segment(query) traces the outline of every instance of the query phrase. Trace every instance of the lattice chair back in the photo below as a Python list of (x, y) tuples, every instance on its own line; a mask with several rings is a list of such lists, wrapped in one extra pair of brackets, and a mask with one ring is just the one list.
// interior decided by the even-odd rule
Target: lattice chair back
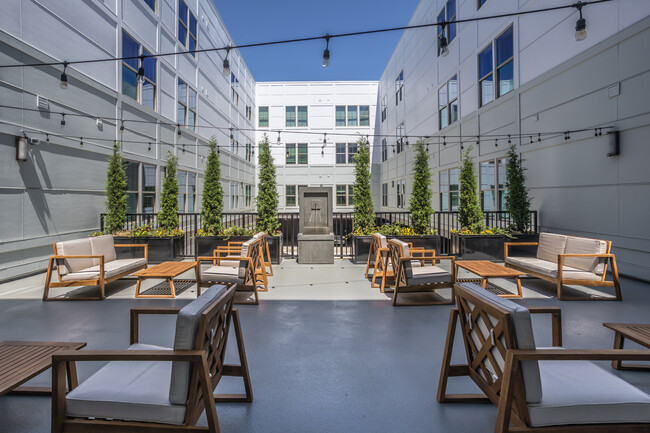
[(396, 282), (399, 282), (400, 285), (404, 286), (409, 284), (408, 279), (412, 277), (412, 265), (410, 261), (404, 261), (400, 267), (399, 259), (405, 257), (410, 257), (410, 249), (408, 243), (402, 241), (397, 239), (389, 239), (387, 242), (390, 253), (391, 261), (395, 275)]
[[(507, 299), (499, 297), (472, 283), (456, 284), (456, 297), (463, 338), (465, 346), (470, 375), (494, 403), (498, 402), (504, 370), (507, 349), (536, 349), (529, 310)], [(521, 396), (525, 392), (526, 399), (517, 399), (519, 406), (516, 410), (523, 415), (527, 410), (524, 403), (540, 403), (542, 396), (541, 382), (538, 363), (534, 361), (523, 361), (521, 367), (521, 375), (516, 392)]]
[[(201, 313), (194, 345), (194, 350), (205, 351), (207, 363), (211, 384), (211, 389), (215, 389), (223, 373), (226, 349), (230, 325), (229, 315), (231, 314), (236, 286), (232, 285), (213, 303)], [(195, 424), (204, 410), (203, 396), (197, 372), (193, 369), (189, 385), (189, 390), (187, 402), (186, 422)], [(212, 401), (212, 396), (208, 399)], [(209, 293), (210, 288), (205, 294)]]
[(242, 244), (241, 257), (248, 257), (252, 259), (253, 268), (251, 269), (247, 266), (247, 262), (240, 260), (239, 277), (244, 279), (244, 285), (250, 285), (254, 286), (256, 282), (255, 277), (255, 269), (261, 268), (261, 252), (260, 247), (262, 244), (263, 238), (254, 239), (254, 238)]

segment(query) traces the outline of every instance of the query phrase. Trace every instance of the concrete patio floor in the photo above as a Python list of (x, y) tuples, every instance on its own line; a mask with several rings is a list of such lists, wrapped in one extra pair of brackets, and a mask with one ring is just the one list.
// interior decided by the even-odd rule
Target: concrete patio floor
[[(494, 428), (497, 408), (488, 404), (438, 404), (435, 399), (450, 306), (392, 307), (387, 296), (372, 288), (363, 277), (365, 266), (352, 264), (346, 260), (337, 260), (334, 265), (302, 265), (286, 260), (274, 268), (275, 276), (270, 278), (268, 293), (260, 293), (260, 306), (239, 306), (254, 395), (254, 403), (216, 404), (222, 432), (491, 432)], [(122, 349), (129, 345), (129, 309), (136, 306), (183, 306), (197, 294), (192, 286), (174, 300), (134, 299), (135, 280), (123, 280), (107, 285), (107, 300), (88, 302), (44, 302), (40, 300), (44, 278), (43, 274), (0, 285), (0, 340), (86, 341), (88, 349)], [(523, 279), (524, 298), (516, 301), (526, 306), (558, 305), (563, 309), (564, 346), (570, 348), (612, 348), (613, 332), (603, 327), (602, 322), (650, 323), (650, 284), (623, 278), (622, 282), (623, 302), (560, 302), (555, 299), (553, 284), (533, 279)], [(0, 433), (44, 433), (50, 431), (51, 400), (47, 397), (5, 395), (0, 398)], [(141, 342), (164, 345), (173, 344), (174, 318), (162, 316), (141, 320)], [(601, 366), (650, 393), (650, 375), (646, 372), (623, 372), (614, 370), (605, 362)], [(536, 315), (533, 320), (537, 345), (551, 346), (550, 318)], [(475, 392), (477, 388), (467, 379), (451, 378), (449, 392)], [(78, 364), (79, 380), (83, 381), (102, 364)], [(238, 392), (241, 385), (236, 379), (225, 378), (219, 390)], [(29, 385), (48, 385), (51, 373), (47, 372), (30, 381)], [(452, 361), (459, 363), (465, 359), (459, 338)], [(515, 287), (511, 281), (495, 280), (496, 284), (510, 290)], [(229, 361), (236, 362), (236, 351), (230, 350)], [(145, 289), (157, 283), (154, 279), (143, 283)], [(204, 416), (199, 424), (207, 425)], [(631, 343), (625, 347), (639, 348)]]

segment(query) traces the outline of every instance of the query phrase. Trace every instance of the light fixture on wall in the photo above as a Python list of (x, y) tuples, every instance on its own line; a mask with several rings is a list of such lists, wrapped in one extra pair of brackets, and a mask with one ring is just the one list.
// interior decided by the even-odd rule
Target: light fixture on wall
[(330, 60), (329, 41), (331, 36), (327, 33), (325, 37), (326, 43), (326, 48), (323, 53), (322, 64), (323, 67), (328, 67), (330, 64)]
[(605, 155), (609, 157), (616, 156), (620, 154), (620, 135), (619, 131), (609, 131), (605, 133), (610, 137), (609, 146), (609, 152)]
[(228, 58), (231, 47), (229, 44), (225, 49), (226, 49), (226, 55), (223, 61), (223, 72), (224, 76), (228, 77), (231, 73), (229, 60)]
[(445, 22), (442, 25), (442, 34), (439, 40), (439, 44), (440, 56), (445, 57), (449, 54), (448, 43), (448, 42), (444, 34), (446, 26)]
[(60, 86), (63, 90), (68, 88), (68, 78), (66, 72), (67, 67), (69, 63), (66, 61), (64, 61), (63, 66), (63, 70), (60, 77)]
[(573, 6), (579, 11), (580, 16), (576, 23), (575, 31), (575, 41), (581, 41), (587, 38), (586, 26), (586, 21), (582, 15), (582, 7), (586, 4), (580, 1)]
[(145, 79), (145, 75), (144, 62), (145, 57), (146, 56), (142, 55), (139, 57), (140, 61), (140, 67), (138, 68), (137, 75), (137, 79), (140, 83), (144, 83)]

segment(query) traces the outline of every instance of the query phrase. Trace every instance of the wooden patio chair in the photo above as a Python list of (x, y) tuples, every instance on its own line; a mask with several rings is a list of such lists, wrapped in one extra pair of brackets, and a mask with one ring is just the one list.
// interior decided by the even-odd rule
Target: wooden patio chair
[[(217, 256), (209, 256), (197, 257), (197, 274), (198, 276), (197, 287), (199, 294), (202, 287), (208, 287), (215, 283), (236, 284), (238, 292), (253, 293), (253, 300), (237, 301), (234, 303), (259, 305), (258, 290), (258, 283), (256, 275), (256, 269), (259, 258), (261, 239), (251, 239), (243, 243), (237, 255), (228, 255), (223, 257)], [(212, 262), (212, 266), (207, 269), (201, 269), (202, 262)], [(234, 262), (238, 265), (236, 267), (232, 266)]]
[[(489, 401), (497, 406), (496, 433), (517, 432), (650, 432), (650, 396), (621, 379), (593, 364), (590, 360), (610, 360), (615, 359), (650, 360), (650, 350), (594, 350), (538, 349), (535, 344), (530, 314), (541, 313), (552, 314), (552, 334), (554, 347), (562, 344), (561, 321), (561, 310), (556, 307), (525, 308), (507, 299), (501, 298), (472, 283), (456, 284), (455, 293), (457, 304), (451, 311), (437, 395), (438, 402), (466, 402)], [(482, 394), (446, 394), (447, 382), (450, 376), (468, 376), (481, 388)], [(450, 365), (456, 326), (459, 320), (467, 361), (466, 365)]]
[[(268, 277), (273, 275), (272, 268), (268, 272), (267, 269), (271, 264), (264, 261), (265, 248), (268, 255), (268, 245), (266, 242), (267, 235), (263, 232), (259, 232), (253, 236), (253, 239), (260, 239), (258, 259), (255, 264), (255, 275), (258, 288), (257, 290), (267, 292), (268, 290)], [(228, 242), (228, 246), (219, 246), (213, 250), (213, 256), (222, 258), (228, 256), (240, 256), (241, 252), (241, 248), (244, 242)], [(237, 267), (240, 264), (235, 260), (221, 260), (221, 266)], [(216, 266), (216, 261), (212, 263)]]
[[(220, 431), (214, 401), (230, 401), (251, 402), (253, 397), (238, 312), (232, 308), (235, 290), (233, 286), (215, 286), (183, 308), (137, 308), (131, 310), (131, 346), (126, 350), (94, 351), (71, 351), (54, 354), (52, 358), (52, 433), (81, 432), (167, 432), (171, 433), (204, 432), (216, 433)], [(177, 314), (174, 347), (170, 348), (138, 343), (138, 319), (141, 314)], [(81, 361), (110, 361), (66, 395), (66, 366)], [(245, 393), (240, 395), (213, 394), (222, 376), (243, 377)], [(226, 365), (224, 361), (231, 322), (233, 323), (241, 365)], [(196, 426), (197, 421), (205, 410), (208, 427)]]
[[(268, 244), (268, 234), (264, 232), (258, 232), (252, 237), (255, 239), (262, 239), (262, 242), (260, 246), (261, 252), (260, 261), (262, 265), (262, 268), (267, 276), (273, 276), (273, 271), (272, 264), (270, 256), (270, 250)], [(231, 241), (233, 242), (228, 242), (227, 246), (223, 246), (217, 247), (217, 250), (238, 250), (244, 242), (238, 241)]]
[[(421, 305), (448, 305), (454, 303), (454, 295), (453, 291), (456, 278), (456, 273), (453, 256), (435, 256), (435, 250), (419, 249), (415, 251), (411, 251), (409, 244), (397, 239), (388, 239), (388, 246), (390, 251), (391, 265), (395, 273), (395, 286), (393, 290), (392, 306)], [(425, 293), (436, 295), (436, 299), (419, 302), (398, 302), (399, 295)], [(442, 288), (451, 288), (451, 295), (449, 300), (441, 299), (435, 291)], [(452, 270), (448, 271), (435, 265), (440, 260), (450, 260)], [(427, 265), (428, 261), (432, 265)]]

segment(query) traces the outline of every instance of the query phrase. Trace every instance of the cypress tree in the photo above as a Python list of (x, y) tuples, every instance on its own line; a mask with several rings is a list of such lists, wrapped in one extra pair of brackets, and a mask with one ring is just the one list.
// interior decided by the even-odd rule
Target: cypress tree
[(354, 202), (354, 229), (360, 229), (364, 231), (372, 230), (375, 225), (375, 218), (370, 183), (371, 179), (370, 166), (370, 154), (368, 141), (362, 137), (357, 142), (357, 153), (355, 156), (355, 182), (353, 186)]
[(166, 162), (165, 172), (161, 197), (161, 206), (158, 215), (158, 227), (164, 230), (171, 230), (177, 228), (179, 224), (178, 213), (178, 194), (179, 190), (176, 175), (178, 160), (170, 151), (168, 155)]
[(260, 169), (258, 190), (258, 194), (256, 198), (257, 208), (257, 230), (272, 234), (276, 232), (280, 226), (277, 210), (279, 203), (276, 181), (276, 171), (270, 149), (268, 137), (265, 133), (262, 141), (259, 144), (259, 149), (258, 162)]
[(220, 163), (219, 153), (216, 152), (217, 141), (214, 136), (209, 140), (210, 152), (208, 155), (207, 163), (202, 194), (202, 204), (201, 213), (203, 230), (209, 235), (217, 235), (223, 228), (222, 222), (223, 202), (223, 189), (221, 184)]
[(518, 232), (524, 232), (528, 229), (529, 223), (529, 216), (531, 199), (529, 198), (528, 191), (525, 185), (525, 176), (522, 157), (517, 154), (514, 143), (509, 149), (506, 155), (508, 159), (507, 170), (507, 182), (506, 180), (507, 191), (505, 203), (507, 212), (509, 213), (512, 219), (511, 229)]
[(471, 147), (463, 152), (462, 165), (460, 173), (460, 189), (459, 212), (458, 220), (461, 228), (468, 229), (479, 232), (482, 226), (484, 217), (479, 203), (479, 199), (477, 193), (477, 184), (476, 175), (473, 163), (473, 159), (470, 155)]
[(433, 209), (431, 202), (432, 194), (430, 186), (431, 184), (431, 176), (430, 172), (428, 154), (425, 150), (424, 141), (421, 139), (416, 142), (416, 154), (413, 172), (413, 188), (410, 202), (411, 226), (416, 234), (424, 234), (428, 230)]
[(126, 219), (127, 203), (127, 197), (126, 190), (127, 186), (125, 170), (125, 163), (119, 142), (115, 142), (112, 155), (109, 158), (108, 162), (106, 186), (106, 201), (105, 232), (112, 233), (122, 230)]

